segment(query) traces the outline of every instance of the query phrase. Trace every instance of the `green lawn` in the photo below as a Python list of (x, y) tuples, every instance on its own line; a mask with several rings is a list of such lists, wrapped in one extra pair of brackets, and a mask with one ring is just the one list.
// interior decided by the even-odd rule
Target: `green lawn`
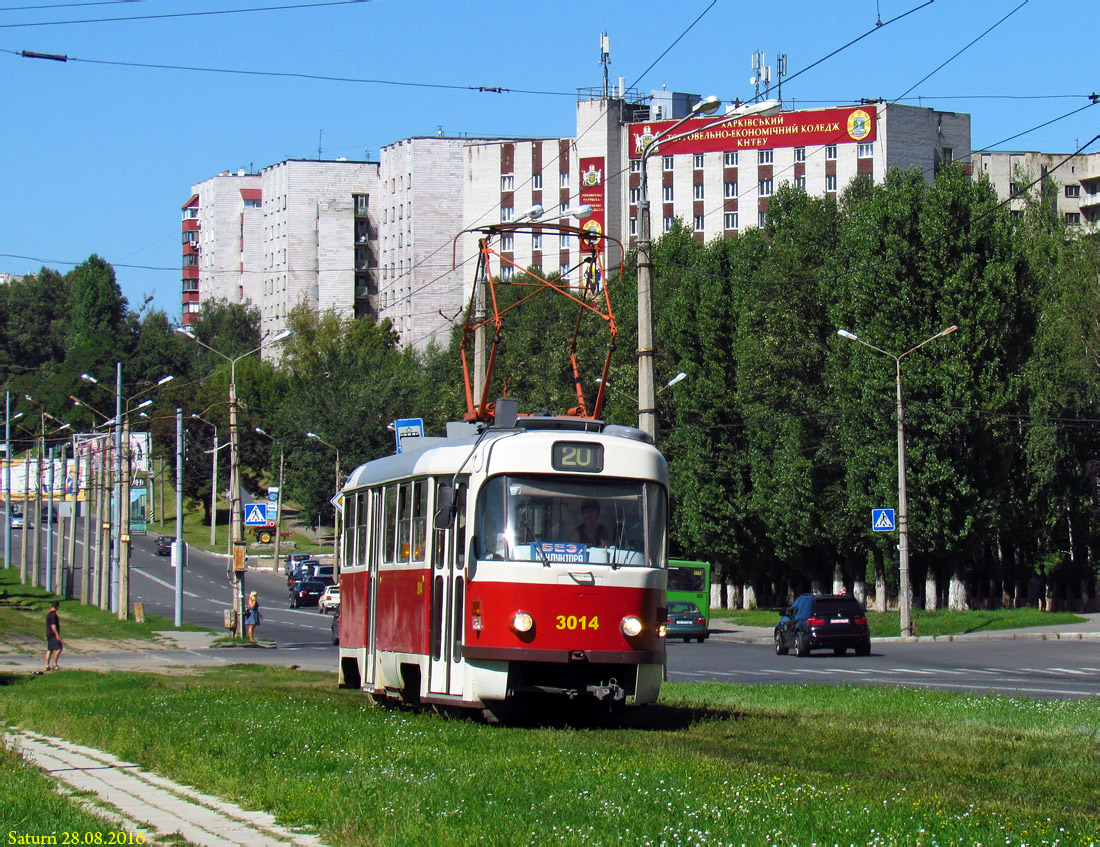
[(670, 844), (1080, 845), (1100, 843), (1100, 702), (1024, 700), (907, 689), (797, 686), (665, 685), (661, 705), (631, 712), (626, 724), (491, 727), (472, 720), (370, 707), (360, 692), (337, 690), (333, 675), (254, 667), (229, 667), (185, 677), (66, 671), (44, 677), (8, 677), (0, 687), (0, 713), (7, 722), (89, 744), (252, 808), (271, 809), (285, 825), (313, 827), (329, 844)]
[[(913, 610), (912, 619), (919, 629), (920, 636), (938, 636), (1082, 622), (1085, 618), (1070, 612), (1043, 612), (1033, 608), (961, 611), (940, 610), (932, 612)], [(741, 610), (711, 609), (711, 618), (726, 620), (745, 626), (774, 627), (780, 616), (778, 610)], [(895, 611), (881, 612), (868, 611), (868, 620), (872, 637), (900, 636), (899, 612)]]
[[(91, 606), (80, 605), (79, 600), (66, 600), (40, 587), (32, 587), (20, 584), (18, 568), (0, 568), (0, 641), (9, 633), (31, 634), (42, 641), (41, 649), (45, 650), (45, 618), (52, 599), (62, 599), (60, 611), (63, 640), (97, 638), (114, 640), (125, 639), (152, 639), (155, 632), (175, 630), (174, 621), (154, 615), (146, 615), (145, 622), (140, 624), (132, 620), (119, 621), (116, 614)], [(204, 627), (185, 623), (182, 630), (205, 631)]]

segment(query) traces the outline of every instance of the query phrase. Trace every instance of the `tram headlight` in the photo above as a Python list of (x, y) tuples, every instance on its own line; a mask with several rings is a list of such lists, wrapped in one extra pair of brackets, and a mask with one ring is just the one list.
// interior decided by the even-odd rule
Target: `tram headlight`
[(532, 630), (534, 626), (534, 618), (528, 613), (520, 611), (514, 614), (512, 620), (512, 629), (518, 633), (526, 633)]
[(639, 635), (643, 629), (643, 623), (637, 616), (629, 615), (622, 619), (621, 626), (621, 631), (624, 636), (631, 637)]

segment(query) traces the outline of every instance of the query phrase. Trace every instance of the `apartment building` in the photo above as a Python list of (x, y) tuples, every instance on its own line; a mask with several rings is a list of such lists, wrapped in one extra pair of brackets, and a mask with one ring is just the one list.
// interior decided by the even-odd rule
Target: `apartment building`
[(287, 313), (301, 302), (316, 310), (334, 309), (345, 316), (373, 314), (377, 289), (371, 239), (372, 227), (370, 197), (378, 192), (378, 163), (338, 160), (286, 160), (254, 174), (224, 172), (192, 186), (192, 195), (183, 208), (182, 324), (191, 325), (202, 301), (217, 298), (233, 303), (249, 303), (260, 309), (262, 334), (275, 333), (284, 328)]
[[(1067, 224), (1083, 233), (1094, 233), (1100, 230), (1100, 153), (1080, 154), (1052, 154), (1030, 151), (976, 151), (973, 156), (975, 178), (985, 177), (989, 179), (999, 197), (1010, 200), (1010, 209), (1014, 215), (1022, 215), (1026, 205), (1025, 188), (1038, 180), (1047, 178), (1053, 183), (1055, 211)], [(1031, 193), (1037, 193), (1037, 185)]]

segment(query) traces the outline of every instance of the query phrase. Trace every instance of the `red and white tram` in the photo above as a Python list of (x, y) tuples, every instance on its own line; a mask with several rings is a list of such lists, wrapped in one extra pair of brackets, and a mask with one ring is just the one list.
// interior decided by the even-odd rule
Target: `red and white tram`
[(521, 696), (587, 698), (606, 703), (653, 703), (659, 694), (665, 654), (668, 483), (665, 459), (640, 431), (589, 419), (508, 416), (503, 426), (500, 408), (495, 423), (452, 423), (445, 438), (420, 438), (417, 449), (362, 464), (350, 476), (339, 497), (343, 510), (339, 685), (414, 704), (489, 707)]

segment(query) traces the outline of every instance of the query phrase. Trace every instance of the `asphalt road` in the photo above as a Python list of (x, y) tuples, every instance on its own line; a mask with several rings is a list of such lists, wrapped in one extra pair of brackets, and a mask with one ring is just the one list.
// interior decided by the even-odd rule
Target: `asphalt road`
[(1037, 698), (1073, 699), (1100, 696), (1100, 640), (1026, 639), (968, 636), (951, 640), (903, 642), (899, 639), (874, 640), (870, 657), (834, 656), (831, 652), (813, 653), (808, 657), (776, 656), (772, 644), (733, 641), (721, 633), (702, 644), (674, 642), (668, 643), (668, 664), (670, 681), (718, 681), (742, 684), (854, 684), (900, 686)]

